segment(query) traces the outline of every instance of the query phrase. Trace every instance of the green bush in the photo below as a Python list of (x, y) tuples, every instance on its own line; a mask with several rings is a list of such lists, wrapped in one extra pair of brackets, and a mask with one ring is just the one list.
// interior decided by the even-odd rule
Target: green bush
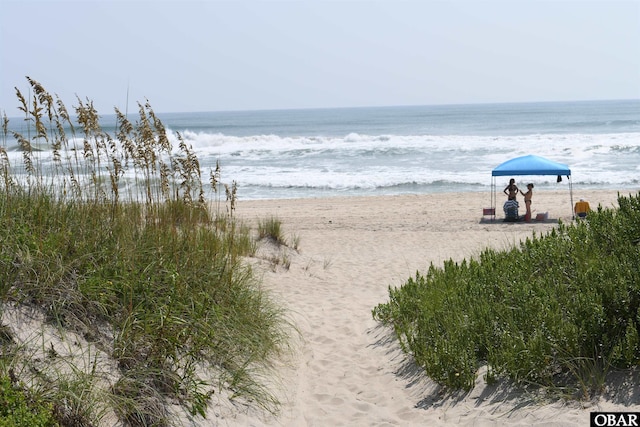
[(485, 250), (475, 259), (458, 263), (447, 261), (440, 269), (432, 265), (426, 274), (418, 273), (399, 288), (389, 288), (389, 301), (372, 309), (374, 318), (393, 327), (404, 350), (410, 352), (431, 378), (448, 387), (468, 390), (473, 387), (478, 366), (488, 364), (488, 380), (506, 377), (518, 383), (557, 387), (575, 386), (585, 395), (601, 391), (607, 370), (612, 367), (624, 369), (640, 365), (640, 196), (625, 197), (619, 196), (617, 209), (598, 209), (585, 220), (568, 225), (562, 224), (544, 236), (535, 235), (508, 251)]
[(54, 416), (52, 405), (40, 400), (28, 396), (25, 390), (19, 388), (13, 384), (8, 376), (0, 375), (0, 427), (30, 426), (31, 427), (53, 427), (59, 425)]

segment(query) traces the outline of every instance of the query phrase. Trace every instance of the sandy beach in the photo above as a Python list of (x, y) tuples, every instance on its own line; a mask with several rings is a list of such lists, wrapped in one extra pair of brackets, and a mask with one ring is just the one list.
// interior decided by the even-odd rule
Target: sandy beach
[[(490, 195), (483, 193), (444, 194), (253, 201), (238, 201), (235, 215), (255, 227), (258, 221), (274, 216), (281, 221), (286, 239), (297, 242), (297, 250), (285, 249), (275, 253), (272, 247), (262, 246), (255, 261), (265, 286), (288, 312), (300, 335), (293, 342), (291, 361), (279, 368), (272, 385), (283, 404), (277, 417), (265, 416), (252, 409), (218, 407), (212, 417), (216, 425), (332, 426), (502, 425), (589, 425), (589, 412), (599, 410), (640, 411), (640, 390), (636, 387), (624, 395), (612, 393), (592, 402), (538, 402), (506, 385), (486, 386), (480, 371), (475, 389), (468, 393), (449, 395), (423, 375), (400, 349), (391, 331), (372, 320), (371, 309), (388, 298), (388, 286), (400, 286), (418, 270), (425, 271), (431, 262), (439, 266), (446, 259), (460, 260), (475, 257), (484, 247), (507, 248), (535, 233), (545, 233), (562, 221), (572, 221), (569, 193), (536, 191), (533, 198), (533, 214), (548, 212), (548, 221), (504, 223), (501, 208), (503, 197), (499, 195), (496, 221), (482, 216), (482, 208), (490, 206)], [(590, 191), (574, 193), (574, 202), (581, 198), (588, 199), (592, 208), (617, 206), (617, 191)], [(636, 191), (621, 191), (625, 196)]]

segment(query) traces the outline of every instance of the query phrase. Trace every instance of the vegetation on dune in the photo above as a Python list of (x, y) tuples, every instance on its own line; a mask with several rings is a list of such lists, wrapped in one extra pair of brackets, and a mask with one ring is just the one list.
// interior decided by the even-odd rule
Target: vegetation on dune
[[(12, 335), (10, 325), (0, 325), (1, 350), (0, 365), (1, 400), (14, 402), (21, 417), (29, 416), (22, 408), (30, 402), (35, 425), (97, 425), (112, 413), (125, 425), (172, 425), (168, 405), (181, 405), (193, 416), (204, 416), (213, 394), (221, 390), (273, 412), (279, 403), (260, 379), (271, 363), (286, 348), (289, 329), (282, 312), (261, 289), (242, 257), (256, 253), (249, 229), (234, 218), (236, 183), (226, 187), (226, 211), (221, 211), (219, 198), (212, 211), (205, 202), (199, 160), (178, 134), (178, 150), (173, 148), (162, 124), (148, 104), (139, 105), (139, 118), (133, 124), (117, 108), (118, 126), (112, 134), (101, 129), (97, 112), (90, 102), (79, 101), (73, 118), (59, 99), (55, 99), (37, 82), (28, 78), (33, 97), (30, 101), (16, 89), (27, 132), (10, 134), (18, 142), (22, 157), (21, 165), (12, 164), (7, 150), (8, 120), (5, 115), (0, 156), (0, 311), (22, 306), (38, 312), (59, 331), (78, 334), (89, 342), (90, 347), (78, 350), (72, 341), (67, 347), (87, 353), (76, 357), (41, 336), (26, 344)], [(113, 378), (105, 378), (98, 354), (106, 354), (114, 366)], [(220, 167), (210, 173), (211, 188), (216, 194), (220, 185)]]
[(260, 220), (258, 223), (258, 234), (259, 238), (263, 239), (267, 239), (278, 245), (282, 244), (286, 244), (286, 240), (281, 229), (282, 222), (276, 217), (271, 217), (264, 220)]
[(490, 382), (500, 378), (507, 378), (521, 385), (535, 384), (544, 388), (586, 398), (602, 391), (607, 371), (637, 367), (640, 362), (640, 199), (639, 195), (619, 196), (617, 209), (599, 209), (584, 220), (562, 225), (543, 236), (534, 236), (509, 251), (484, 250), (478, 258), (458, 263), (449, 260), (441, 267), (431, 266), (426, 274), (418, 273), (399, 288), (389, 288), (389, 301), (373, 308), (374, 319), (393, 327), (404, 350), (409, 352), (431, 378), (450, 388), (468, 390), (473, 387), (479, 366), (487, 364), (486, 380)]

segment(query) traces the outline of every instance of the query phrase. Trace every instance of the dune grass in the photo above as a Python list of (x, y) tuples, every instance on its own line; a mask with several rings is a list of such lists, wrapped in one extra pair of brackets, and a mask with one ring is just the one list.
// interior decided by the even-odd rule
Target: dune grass
[(594, 210), (584, 221), (560, 225), (546, 235), (532, 237), (513, 249), (505, 251), (485, 250), (477, 258), (459, 262), (447, 261), (442, 267), (431, 266), (425, 274), (419, 272), (401, 287), (389, 289), (389, 301), (374, 308), (372, 313), (375, 319), (394, 328), (404, 350), (410, 353), (432, 379), (452, 389), (469, 390), (473, 387), (478, 367), (487, 364), (486, 381), (506, 378), (522, 385), (534, 385), (580, 398), (587, 398), (602, 392), (606, 375), (610, 370), (636, 368), (640, 365), (640, 195), (618, 196), (619, 208)]
[(286, 245), (286, 239), (284, 236), (282, 229), (282, 222), (276, 217), (271, 216), (271, 217), (258, 221), (258, 237), (261, 239), (267, 239), (278, 245)]
[[(102, 130), (92, 102), (79, 100), (73, 118), (60, 100), (51, 96), (38, 82), (28, 79), (33, 96), (30, 100), (16, 89), (20, 109), (25, 113), (25, 132), (11, 134), (21, 147), (22, 163), (11, 164), (7, 150), (8, 120), (4, 116), (3, 139), (0, 149), (0, 307), (25, 307), (37, 311), (58, 330), (76, 333), (90, 343), (89, 351), (105, 354), (113, 361), (114, 370), (106, 380), (95, 362), (80, 366), (41, 336), (26, 344), (12, 336), (9, 325), (0, 325), (4, 341), (0, 361), (0, 378), (4, 394), (23, 406), (16, 392), (36, 403), (36, 415), (48, 422), (51, 417), (63, 425), (100, 425), (110, 412), (126, 425), (170, 425), (174, 422), (167, 408), (179, 404), (193, 417), (204, 416), (214, 394), (221, 391), (270, 411), (277, 411), (278, 401), (260, 379), (287, 346), (289, 328), (282, 311), (262, 289), (242, 257), (256, 253), (248, 228), (234, 219), (236, 185), (226, 185), (225, 211), (218, 200), (210, 205), (205, 199), (198, 159), (179, 134), (177, 150), (170, 142), (164, 128), (148, 103), (140, 106), (135, 124), (116, 109), (119, 124), (114, 133)], [(214, 193), (220, 185), (220, 165), (209, 175)]]

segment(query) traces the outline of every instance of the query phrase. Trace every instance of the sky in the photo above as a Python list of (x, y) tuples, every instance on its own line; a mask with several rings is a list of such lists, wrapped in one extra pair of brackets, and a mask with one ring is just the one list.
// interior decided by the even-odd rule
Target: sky
[(372, 1), (308, 0), (148, 1), (96, 0), (72, 1), (0, 0), (0, 111), (11, 117), (19, 116), (16, 86), (26, 97), (29, 93), (28, 75), (62, 100), (69, 110), (78, 100), (91, 100), (101, 115), (137, 109), (136, 102), (149, 102), (156, 113), (280, 109), (622, 99), (640, 99), (640, 0), (501, 0), (382, 0)]

